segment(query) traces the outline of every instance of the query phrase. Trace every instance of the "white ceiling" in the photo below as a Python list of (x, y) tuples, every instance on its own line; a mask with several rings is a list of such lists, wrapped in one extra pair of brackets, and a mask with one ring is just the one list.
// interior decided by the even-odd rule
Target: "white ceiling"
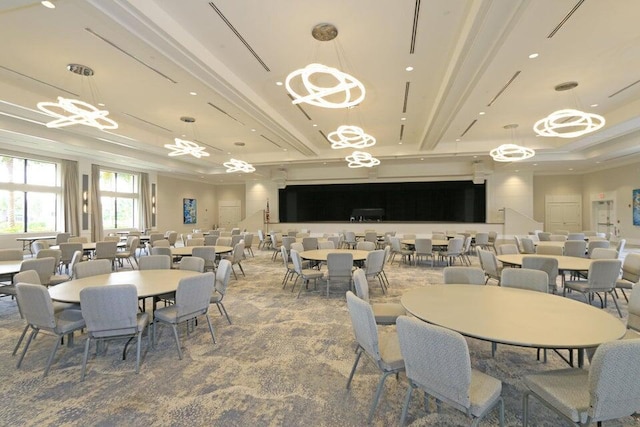
[[(245, 179), (284, 179), (293, 182), (371, 178), (392, 179), (469, 178), (478, 160), (487, 174), (493, 171), (532, 170), (536, 173), (582, 173), (631, 161), (639, 154), (640, 98), (640, 2), (634, 0), (325, 0), (321, 1), (265, 0), (54, 0), (56, 9), (47, 9), (34, 0), (2, 0), (0, 10), (0, 147), (26, 152), (59, 153), (61, 157), (84, 158), (210, 182), (240, 182)], [(338, 68), (363, 81), (368, 96), (357, 108), (331, 111), (310, 105), (293, 106), (284, 87), (276, 85), (292, 71), (315, 61)], [(58, 95), (103, 104), (120, 128), (106, 133), (84, 126), (50, 129), (42, 125), (50, 119), (35, 108), (38, 101), (54, 101)], [(576, 108), (604, 115), (608, 123), (599, 131), (578, 139), (536, 137), (531, 127), (537, 120), (560, 108)], [(378, 141), (369, 151), (383, 163), (374, 170), (349, 170), (344, 162), (348, 150), (332, 150), (324, 136), (343, 124), (361, 126)], [(506, 164), (492, 162), (488, 150), (511, 141), (538, 150), (530, 161)], [(209, 158), (169, 157), (164, 146), (183, 134), (207, 147)], [(232, 158), (248, 161), (258, 169), (254, 175), (226, 174), (222, 163)], [(332, 42), (313, 40), (311, 30), (318, 23), (334, 23), (340, 35)], [(92, 67), (96, 74), (88, 79), (65, 70), (70, 62)], [(572, 91), (555, 92), (554, 85), (575, 80), (580, 85)], [(180, 116), (196, 117), (195, 125), (180, 122)], [(502, 128), (513, 123), (520, 125), (514, 133)], [(414, 23), (416, 28), (413, 54), (411, 48)]]

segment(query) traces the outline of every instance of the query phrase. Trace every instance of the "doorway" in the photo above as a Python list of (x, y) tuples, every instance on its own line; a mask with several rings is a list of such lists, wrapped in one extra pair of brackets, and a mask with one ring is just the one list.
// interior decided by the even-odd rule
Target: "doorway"
[(237, 227), (239, 222), (242, 220), (241, 211), (241, 204), (240, 200), (227, 200), (225, 201), (219, 201), (219, 210), (218, 214), (219, 222), (218, 226), (225, 229), (230, 230), (235, 227)]
[(579, 232), (583, 230), (582, 223), (582, 199), (581, 195), (549, 195), (545, 197), (545, 231), (555, 232), (557, 230), (567, 230), (570, 232)]

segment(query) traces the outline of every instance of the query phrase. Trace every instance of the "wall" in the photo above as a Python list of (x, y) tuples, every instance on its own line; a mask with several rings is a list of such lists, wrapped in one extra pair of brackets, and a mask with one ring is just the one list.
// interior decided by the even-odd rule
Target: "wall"
[[(545, 219), (545, 196), (550, 195), (579, 195), (583, 194), (583, 175), (548, 175), (543, 176), (535, 176), (533, 182), (533, 201), (534, 207), (533, 218), (537, 221), (544, 223)], [(589, 225), (588, 216), (586, 210), (589, 201), (583, 197), (583, 216), (583, 229), (588, 229)]]
[[(209, 184), (185, 180), (181, 180), (170, 177), (159, 175), (157, 186), (157, 229), (160, 233), (169, 230), (173, 230), (179, 233), (189, 233), (195, 228), (199, 228), (204, 230), (208, 230), (215, 224), (217, 217), (216, 186)], [(197, 224), (183, 224), (183, 198), (193, 198), (197, 200)]]
[(510, 208), (526, 216), (533, 217), (534, 206), (532, 194), (534, 189), (532, 173), (498, 173), (496, 172), (487, 178), (487, 196), (486, 206), (487, 210), (486, 219), (487, 223), (504, 223), (504, 208)]

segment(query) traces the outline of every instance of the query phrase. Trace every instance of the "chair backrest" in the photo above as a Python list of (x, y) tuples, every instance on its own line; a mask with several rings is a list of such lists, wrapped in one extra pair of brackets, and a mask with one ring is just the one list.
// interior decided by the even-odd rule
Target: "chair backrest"
[(207, 313), (213, 291), (215, 282), (215, 276), (213, 272), (209, 272), (189, 277), (183, 278), (179, 281), (176, 292), (176, 297), (175, 301), (177, 314), (177, 322), (181, 321), (199, 314)]
[(629, 253), (625, 258), (622, 267), (622, 278), (631, 282), (635, 284), (640, 280), (640, 253)]
[(539, 256), (524, 256), (522, 263), (522, 268), (543, 271), (547, 274), (548, 278), (548, 284), (551, 286), (555, 286), (557, 277), (559, 273), (558, 268), (558, 260), (555, 258)]
[(344, 236), (344, 240), (349, 243), (355, 243), (356, 241), (356, 237), (355, 232), (351, 231), (345, 231)]
[(231, 236), (231, 246), (234, 247), (241, 240), (243, 240), (243, 236), (239, 234), (236, 234)]
[[(55, 262), (55, 266), (56, 266), (60, 263), (61, 257), (61, 250), (57, 249), (41, 249), (36, 256), (36, 258), (45, 258), (49, 257), (54, 258)], [(55, 271), (55, 267), (54, 268)]]
[(117, 242), (113, 241), (102, 241), (100, 242), (96, 242), (96, 248), (94, 256), (94, 259), (114, 259), (117, 249)]
[(426, 238), (416, 238), (415, 240), (415, 244), (414, 246), (416, 255), (425, 254), (430, 254), (433, 252), (432, 239)]
[(497, 259), (494, 253), (490, 251), (486, 250), (479, 249), (478, 254), (482, 268), (485, 273), (493, 277), (498, 277), (499, 275), (498, 268)]
[(356, 249), (358, 250), (371, 251), (375, 250), (376, 246), (376, 244), (372, 242), (368, 241), (358, 241), (356, 245)]
[(591, 257), (591, 254), (594, 248), (609, 248), (610, 243), (608, 241), (604, 240), (598, 240), (590, 239), (587, 247), (587, 251), (588, 257)]
[(88, 243), (88, 238), (83, 236), (75, 236), (73, 237), (69, 237), (66, 242), (67, 243)]
[(519, 252), (518, 246), (515, 244), (502, 244), (497, 247), (497, 253), (501, 255), (510, 254), (518, 254)]
[(33, 253), (37, 255), (40, 250), (49, 248), (49, 244), (47, 241), (43, 240), (35, 240), (32, 245), (32, 249)]
[(223, 259), (219, 263), (216, 271), (215, 280), (215, 285), (214, 287), (216, 291), (223, 295), (226, 293), (226, 290), (230, 280), (231, 270), (231, 262), (227, 260)]
[(87, 331), (91, 336), (98, 338), (134, 334), (137, 330), (137, 322), (138, 302), (136, 286), (130, 284), (122, 284), (118, 285), (87, 287), (80, 291), (80, 301), (83, 311), (83, 317), (86, 323)]
[(354, 285), (356, 295), (364, 301), (369, 302), (369, 291), (368, 282), (364, 270), (358, 268), (353, 272), (352, 277)]
[(336, 247), (333, 241), (328, 240), (326, 241), (318, 241), (318, 249), (335, 249)]
[(365, 264), (366, 268), (365, 272), (366, 276), (370, 276), (381, 272), (384, 266), (385, 258), (385, 250), (381, 249), (368, 252)]
[(221, 236), (217, 238), (216, 245), (221, 246), (231, 246), (231, 237), (229, 236)]
[(234, 235), (236, 235), (240, 234), (240, 228), (235, 227), (237, 228), (232, 228), (231, 233), (232, 237)]
[(200, 272), (200, 273), (204, 272), (205, 263), (205, 259), (195, 256), (189, 257), (183, 257), (180, 262), (179, 267), (180, 270), (186, 270)]
[(616, 246), (616, 250), (618, 254), (618, 256), (621, 254), (625, 247), (626, 241), (626, 239), (621, 239), (617, 241)]
[(38, 274), (40, 279), (40, 283), (44, 285), (50, 285), (50, 278), (54, 271), (55, 267), (55, 258), (51, 257), (47, 257), (45, 258), (29, 259), (25, 259), (21, 264), (20, 271), (35, 270)]
[(366, 231), (365, 234), (364, 240), (367, 241), (377, 244), (377, 232), (375, 231)]
[(30, 324), (39, 328), (51, 331), (56, 331), (56, 320), (54, 314), (53, 304), (47, 288), (39, 284), (17, 283), (16, 288), (17, 298), (19, 302), (21, 315)]
[(475, 239), (476, 245), (480, 245), (479, 246), (488, 244), (489, 238), (489, 234), (485, 232), (479, 232), (478, 234), (477, 232)]
[[(432, 235), (432, 240), (447, 240), (447, 237), (445, 233), (437, 232), (433, 232)], [(404, 237), (402, 238), (407, 238), (405, 237)], [(487, 237), (488, 239), (488, 234)]]
[(62, 243), (66, 243), (68, 240), (70, 236), (70, 233), (65, 233), (67, 232), (63, 233), (58, 233), (56, 236), (56, 245), (60, 245)]
[(166, 269), (170, 269), (172, 261), (170, 256), (166, 255), (150, 255), (141, 257), (138, 262), (139, 270), (147, 270)]
[(582, 257), (582, 258), (586, 257), (586, 250), (587, 242), (584, 240), (566, 240), (564, 247), (564, 255), (569, 256), (578, 257)]
[(23, 260), (24, 256), (22, 250), (18, 249), (0, 249), (0, 261), (16, 261)]
[[(304, 251), (304, 248), (301, 242), (295, 242), (290, 245), (290, 250), (293, 249), (295, 249), (299, 253)], [(284, 246), (283, 244), (282, 246)]]
[(296, 238), (292, 236), (283, 236), (281, 240), (281, 245), (288, 249), (286, 250), (290, 250), (291, 249), (291, 245), (296, 242)]
[(251, 248), (252, 242), (253, 244), (254, 235), (251, 233), (244, 233), (242, 240), (244, 240), (245, 249)]
[(552, 234), (550, 237), (550, 241), (566, 241), (567, 239), (567, 235), (561, 234)]
[(240, 240), (234, 247), (232, 254), (232, 263), (234, 264), (239, 262), (243, 260), (244, 258), (244, 248), (245, 250), (244, 241)]
[(169, 241), (165, 239), (160, 239), (156, 240), (152, 243), (151, 244), (152, 247), (164, 247), (169, 248), (170, 246)]
[(448, 266), (443, 269), (444, 284), (464, 284), (485, 285), (485, 273), (481, 268), (477, 267), (453, 266)]
[(489, 243), (495, 243), (497, 239), (498, 235), (499, 234), (495, 231), (490, 231), (488, 232), (489, 236)]
[(568, 236), (569, 232), (570, 234), (569, 230), (559, 229), (553, 231), (552, 235), (561, 235)]
[(460, 254), (462, 251), (464, 240), (463, 238), (455, 237), (457, 238), (450, 239), (448, 242), (447, 248), (447, 252), (449, 255), (456, 254)]
[(164, 240), (165, 237), (163, 233), (151, 233), (149, 236), (149, 242), (153, 245), (154, 242), (158, 240)]
[(549, 232), (539, 232), (538, 235), (539, 240), (542, 241), (550, 241), (551, 233)]
[(68, 268), (69, 273), (72, 278), (77, 278), (74, 276), (75, 272), (75, 265), (83, 261), (83, 255), (82, 251), (75, 251), (73, 255), (71, 260), (69, 263), (69, 270)]
[(126, 251), (130, 253), (130, 255), (134, 255), (139, 245), (140, 240), (138, 236), (130, 236), (127, 238)]
[(459, 333), (406, 316), (399, 316), (396, 323), (401, 352), (405, 362), (406, 376), (429, 394), (460, 409), (468, 409), (471, 403), (469, 390), (472, 376), (469, 351), (466, 341)]
[(192, 250), (192, 257), (198, 257), (203, 259), (205, 263), (205, 267), (210, 267), (215, 265), (216, 255), (215, 248), (212, 246), (206, 246), (202, 247), (194, 247)]
[(590, 258), (593, 259), (616, 259), (618, 258), (618, 254), (616, 250), (615, 249), (603, 248), (595, 248), (591, 251)]
[(40, 277), (36, 270), (26, 270), (18, 273), (14, 275), (13, 280), (14, 284), (20, 283), (24, 283), (35, 284), (41, 285)]
[(368, 302), (361, 299), (350, 291), (347, 291), (346, 296), (348, 309), (350, 316), (355, 337), (358, 344), (379, 366), (381, 359), (379, 347), (379, 339), (373, 311), (371, 306)]
[(185, 245), (190, 247), (193, 246), (204, 246), (205, 244), (205, 240), (202, 236), (202, 238), (192, 238), (187, 240)]
[(567, 241), (585, 241), (585, 234), (583, 233), (569, 233), (567, 236)]
[(150, 254), (153, 255), (163, 255), (168, 256), (172, 259), (172, 251), (170, 247), (154, 247), (153, 249), (152, 247)]
[(332, 280), (336, 278), (343, 277), (347, 277), (350, 279), (352, 274), (353, 260), (353, 255), (347, 251), (342, 253), (331, 253), (327, 254), (327, 276)]
[(547, 255), (563, 255), (563, 247), (561, 246), (549, 245), (540, 244), (536, 246), (536, 254)]
[(507, 287), (525, 289), (539, 292), (548, 293), (549, 277), (545, 271), (525, 268), (504, 268), (501, 273), (500, 286)]
[(640, 332), (640, 287), (636, 288), (635, 284), (629, 297), (628, 308), (627, 328)]
[(204, 245), (207, 246), (215, 246), (219, 237), (220, 236), (214, 235), (208, 235), (204, 237)]
[(61, 251), (61, 261), (64, 263), (68, 263), (72, 260), (73, 254), (77, 251), (83, 251), (83, 247), (82, 243), (65, 243), (60, 243), (59, 247)]
[(314, 250), (318, 249), (318, 239), (314, 237), (305, 237), (302, 239), (302, 243), (305, 251), (310, 250)]
[(633, 414), (637, 410), (640, 399), (640, 383), (636, 376), (640, 351), (640, 340), (636, 339), (629, 340), (617, 340), (601, 344), (597, 349), (590, 363), (589, 376), (590, 416), (597, 420), (605, 420), (619, 418)]
[(598, 289), (602, 289), (606, 290), (615, 287), (615, 283), (621, 270), (621, 266), (622, 262), (618, 259), (598, 259), (591, 262), (589, 269), (588, 279), (588, 283), (591, 288)]
[(77, 263), (73, 268), (73, 273), (75, 278), (78, 279), (104, 274), (108, 274), (112, 272), (111, 260), (103, 259), (101, 260), (92, 260), (90, 261)]
[(103, 241), (108, 242), (114, 242), (118, 243), (121, 240), (119, 236), (115, 235), (108, 235), (110, 236), (105, 236), (103, 239)]
[(174, 246), (177, 240), (178, 234), (178, 233), (174, 231), (171, 231), (167, 233), (167, 237), (166, 235), (168, 241), (171, 246)]
[(302, 274), (302, 262), (298, 250), (292, 248), (289, 252), (292, 263), (293, 263), (294, 269), (298, 274)]
[(535, 246), (532, 239), (530, 238), (523, 238), (521, 239), (522, 247), (522, 252), (526, 254), (534, 254), (535, 252)]

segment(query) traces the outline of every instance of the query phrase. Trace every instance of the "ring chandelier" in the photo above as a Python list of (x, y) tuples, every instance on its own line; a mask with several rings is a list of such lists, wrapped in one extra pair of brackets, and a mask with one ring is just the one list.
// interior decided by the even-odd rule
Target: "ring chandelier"
[(97, 128), (101, 130), (118, 128), (118, 124), (113, 120), (107, 117), (109, 111), (105, 110), (101, 110), (86, 102), (75, 99), (71, 99), (62, 97), (58, 97), (56, 102), (49, 102), (45, 101), (37, 103), (37, 108), (47, 114), (57, 119), (45, 124), (50, 128), (58, 128), (78, 124)]
[(175, 138), (175, 144), (164, 144), (165, 148), (172, 150), (174, 150), (167, 154), (172, 157), (176, 156), (185, 155), (189, 154), (197, 158), (207, 157), (211, 154), (205, 151), (205, 147), (200, 146), (192, 141)]
[(376, 144), (376, 140), (373, 136), (366, 134), (362, 128), (356, 126), (342, 125), (336, 131), (329, 133), (327, 137), (331, 144), (332, 149), (352, 148), (356, 149), (360, 149), (372, 146)]
[[(320, 107), (336, 109), (341, 108), (345, 108), (357, 105), (364, 100), (366, 92), (363, 84), (354, 77), (335, 68), (316, 63), (312, 63), (301, 69), (295, 70), (288, 75), (285, 81), (285, 87), (294, 99), (292, 104), (306, 103)], [(292, 80), (299, 78), (301, 83), (304, 87), (307, 93), (299, 93), (291, 87)], [(342, 99), (339, 98), (342, 93)]]
[(490, 154), (493, 160), (500, 162), (506, 162), (519, 161), (527, 159), (532, 157), (535, 155), (535, 151), (532, 149), (514, 144), (504, 144), (490, 151)]
[(235, 159), (231, 159), (227, 162), (222, 163), (227, 168), (226, 173), (241, 172), (250, 173), (255, 172), (256, 169), (250, 164), (244, 161)]
[(380, 164), (380, 160), (379, 160), (368, 153), (359, 151), (355, 151), (349, 156), (345, 157), (345, 159), (348, 163), (348, 168), (372, 167)]
[(536, 122), (533, 128), (536, 133), (541, 136), (550, 137), (572, 138), (581, 136), (599, 129), (605, 125), (605, 121), (604, 117), (597, 114), (584, 112), (573, 109), (564, 109), (553, 112), (548, 116)]

